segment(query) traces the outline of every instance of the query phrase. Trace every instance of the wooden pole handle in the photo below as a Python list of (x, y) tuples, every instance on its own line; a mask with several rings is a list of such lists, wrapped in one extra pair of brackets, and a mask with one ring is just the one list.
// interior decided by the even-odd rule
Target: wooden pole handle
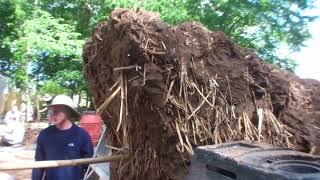
[(9, 170), (32, 169), (35, 168), (51, 168), (67, 166), (76, 166), (88, 164), (92, 164), (101, 163), (105, 162), (118, 161), (122, 159), (126, 159), (128, 157), (121, 155), (115, 155), (113, 156), (108, 156), (92, 158), (75, 159), (65, 160), (60, 160), (40, 161), (22, 161), (10, 163), (0, 163), (0, 171)]

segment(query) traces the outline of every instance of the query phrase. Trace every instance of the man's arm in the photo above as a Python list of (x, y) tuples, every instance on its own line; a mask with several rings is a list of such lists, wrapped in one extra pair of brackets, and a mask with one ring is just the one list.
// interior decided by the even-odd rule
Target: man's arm
[(12, 118), (11, 115), (12, 117), (11, 111), (8, 111), (5, 116), (4, 121), (7, 125), (8, 121)]
[(45, 111), (49, 109), (46, 107), (38, 111), (41, 113), (45, 112)]
[[(43, 144), (41, 138), (42, 140), (42, 134), (40, 133), (37, 140), (37, 143), (35, 155), (35, 160), (38, 161), (45, 160), (44, 155), (44, 151)], [(44, 173), (44, 169), (42, 168), (36, 168), (32, 170), (32, 180), (42, 180), (43, 178)]]

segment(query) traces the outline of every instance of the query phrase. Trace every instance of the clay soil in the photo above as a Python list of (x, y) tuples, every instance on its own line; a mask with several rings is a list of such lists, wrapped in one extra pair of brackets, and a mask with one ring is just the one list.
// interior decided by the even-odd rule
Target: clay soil
[[(83, 52), (85, 76), (89, 83), (90, 90), (94, 97), (96, 106), (100, 108), (104, 120), (107, 126), (111, 145), (121, 149), (116, 153), (131, 153), (131, 160), (124, 160), (113, 164), (113, 175), (115, 179), (184, 179), (192, 152), (193, 148), (201, 145), (225, 142), (243, 139), (259, 140), (280, 146), (288, 146), (296, 150), (316, 154), (320, 154), (320, 83), (315, 80), (304, 80), (291, 73), (267, 64), (254, 53), (238, 46), (222, 32), (211, 32), (199, 23), (190, 22), (175, 26), (162, 22), (158, 14), (139, 10), (118, 9), (113, 12), (109, 20), (100, 24), (94, 29), (91, 40), (87, 42)], [(112, 101), (106, 103), (111, 96)]]

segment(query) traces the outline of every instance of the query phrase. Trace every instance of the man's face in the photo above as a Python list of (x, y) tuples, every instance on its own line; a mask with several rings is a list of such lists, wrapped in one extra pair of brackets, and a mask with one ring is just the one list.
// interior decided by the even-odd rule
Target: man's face
[(60, 124), (67, 120), (68, 118), (68, 112), (67, 107), (66, 107), (62, 105), (55, 105), (57, 106), (52, 106), (48, 109), (51, 110), (52, 114), (51, 115), (51, 123), (53, 123), (55, 125)]

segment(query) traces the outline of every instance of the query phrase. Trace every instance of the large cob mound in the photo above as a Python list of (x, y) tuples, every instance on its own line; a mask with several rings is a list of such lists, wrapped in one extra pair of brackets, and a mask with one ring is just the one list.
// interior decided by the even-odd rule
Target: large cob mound
[(114, 153), (130, 153), (130, 158), (113, 164), (113, 177), (117, 179), (184, 179), (192, 150), (195, 146), (245, 139), (263, 141), (280, 146), (288, 146), (296, 150), (314, 153), (319, 153), (320, 141), (320, 83), (312, 80), (302, 80), (290, 73), (278, 69), (265, 63), (254, 54), (236, 45), (222, 32), (211, 32), (198, 23), (186, 23), (173, 27), (161, 21), (158, 14), (137, 10), (119, 9), (113, 12), (109, 20), (98, 25), (84, 48), (84, 71), (97, 106), (107, 126), (111, 144), (114, 148)]

